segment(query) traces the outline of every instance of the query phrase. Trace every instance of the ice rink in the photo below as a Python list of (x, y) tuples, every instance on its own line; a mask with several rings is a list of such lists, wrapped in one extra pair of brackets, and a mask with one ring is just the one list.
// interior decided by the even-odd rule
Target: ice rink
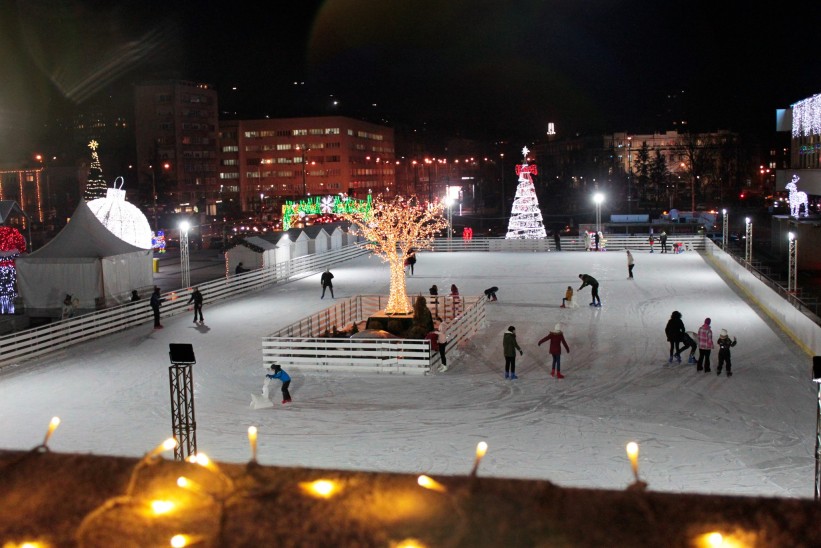
[[(198, 448), (217, 460), (237, 462), (248, 460), (247, 426), (259, 426), (259, 460), (261, 464), (453, 475), (469, 473), (478, 441), (485, 440), (490, 446), (479, 473), (486, 476), (545, 479), (565, 487), (623, 488), (634, 480), (624, 449), (629, 440), (640, 444), (640, 474), (651, 490), (809, 498), (813, 497), (816, 389), (810, 378), (811, 360), (727, 284), (698, 253), (668, 254), (635, 252), (635, 280), (627, 280), (626, 253), (613, 251), (598, 253), (419, 253), (414, 276), (408, 278), (408, 294), (425, 293), (435, 283), (443, 294), (455, 282), (462, 295), (477, 295), (490, 286), (499, 286), (498, 301), (488, 303), (488, 326), (449, 358), (450, 371), (422, 377), (302, 373), (291, 369), (293, 404), (261, 410), (250, 409), (250, 393), (259, 393), (263, 379), (260, 337), (330, 304), (320, 298), (319, 274), (218, 304), (204, 305), (205, 326), (195, 326), (189, 313), (164, 320), (165, 329), (153, 331), (151, 323), (0, 372), (0, 448), (25, 450), (40, 443), (52, 415), (63, 419), (49, 446), (55, 451), (140, 456), (171, 434), (168, 343), (193, 343), (198, 363), (193, 366)], [(716, 340), (722, 327), (739, 340), (732, 350), (733, 377), (716, 376), (717, 350), (713, 352), (712, 374), (696, 373), (694, 365), (668, 363), (664, 327), (673, 310), (681, 310), (687, 330), (694, 331), (710, 316)], [(388, 266), (375, 257), (364, 257), (332, 267), (336, 297), (388, 292)], [(563, 381), (551, 378), (548, 349), (535, 343), (561, 321), (571, 352), (562, 356)], [(580, 287), (579, 273), (588, 273), (599, 279), (602, 308), (589, 307), (590, 288), (578, 293), (579, 309), (559, 309), (566, 286)], [(502, 333), (514, 324), (525, 356), (517, 358), (517, 381), (503, 380)], [(277, 403), (279, 385), (272, 384)]]

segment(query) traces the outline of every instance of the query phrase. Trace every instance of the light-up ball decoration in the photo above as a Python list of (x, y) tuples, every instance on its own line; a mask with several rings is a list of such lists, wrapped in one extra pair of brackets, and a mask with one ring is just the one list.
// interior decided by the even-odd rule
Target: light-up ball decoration
[(113, 188), (108, 188), (106, 198), (100, 198), (89, 201), (87, 205), (102, 224), (111, 232), (119, 238), (137, 247), (144, 249), (152, 249), (152, 232), (146, 217), (137, 207), (126, 201), (126, 192), (122, 189), (123, 181), (122, 177), (118, 177), (115, 181)]
[(25, 239), (19, 231), (12, 227), (0, 226), (0, 314), (14, 314), (14, 300), (17, 295), (15, 290), (16, 282), (16, 272), (14, 259), (22, 254), (26, 249), (26, 243)]

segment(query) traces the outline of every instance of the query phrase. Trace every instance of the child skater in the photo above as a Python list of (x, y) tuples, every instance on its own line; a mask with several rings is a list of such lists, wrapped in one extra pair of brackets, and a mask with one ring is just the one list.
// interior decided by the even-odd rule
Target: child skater
[(561, 344), (562, 346), (562, 343), (569, 354), (569, 348), (561, 330), (561, 324), (557, 323), (552, 331), (538, 342), (539, 346), (546, 341), (550, 341), (549, 351), (552, 357), (552, 367), (551, 376), (554, 376), (558, 379), (563, 379), (564, 375), (561, 374), (560, 367)]
[(732, 376), (731, 367), (731, 353), (730, 348), (735, 346), (738, 343), (735, 336), (731, 342), (726, 329), (721, 329), (717, 344), (719, 348), (718, 357), (717, 375), (720, 375), (724, 364), (726, 361), (726, 371), (727, 377)]
[(565, 308), (571, 304), (573, 297), (573, 290), (572, 286), (568, 286), (566, 292), (565, 296), (562, 300), (562, 304), (561, 304), (560, 308)]
[(291, 380), (290, 376), (283, 370), (279, 364), (274, 364), (269, 368), (274, 371), (274, 374), (266, 374), (266, 377), (270, 379), (279, 379), (282, 383), (282, 393), (283, 397), (282, 404), (291, 403), (291, 397), (288, 388), (290, 384)]

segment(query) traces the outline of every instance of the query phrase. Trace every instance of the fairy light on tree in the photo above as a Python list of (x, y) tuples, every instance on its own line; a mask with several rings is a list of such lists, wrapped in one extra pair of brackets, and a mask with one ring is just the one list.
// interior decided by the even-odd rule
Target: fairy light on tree
[(21, 255), (26, 249), (26, 244), (25, 239), (19, 231), (12, 227), (4, 226), (0, 226), (0, 314), (14, 314), (15, 310), (14, 301), (17, 295), (16, 290), (16, 271), (14, 259)]
[(520, 177), (512, 207), (506, 239), (542, 239), (546, 237), (546, 233), (533, 182), (532, 175), (537, 174), (537, 166), (527, 164), (528, 147), (524, 147), (522, 151), (524, 158), (522, 164), (516, 165), (516, 173)]
[(379, 197), (373, 199), (373, 209), (369, 212), (342, 213), (342, 217), (351, 222), (366, 240), (365, 246), (390, 265), (390, 296), (384, 313), (391, 315), (396, 314), (410, 314), (412, 310), (406, 291), (404, 260), (411, 248), (416, 250), (429, 249), (436, 235), (449, 225), (443, 216), (444, 206), (442, 202), (422, 203), (415, 197), (397, 196), (389, 200)]
[(90, 201), (99, 198), (105, 198), (107, 191), (107, 185), (103, 177), (101, 163), (97, 151), (99, 144), (95, 139), (89, 142), (88, 146), (92, 151), (92, 160), (89, 169), (87, 182), (83, 197), (84, 201)]

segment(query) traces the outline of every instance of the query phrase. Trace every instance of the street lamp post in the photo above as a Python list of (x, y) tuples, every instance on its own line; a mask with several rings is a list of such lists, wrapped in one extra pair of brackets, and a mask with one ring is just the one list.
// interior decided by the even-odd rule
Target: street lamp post
[(726, 251), (727, 247), (728, 237), (728, 218), (726, 209), (722, 209), (722, 249)]
[(749, 267), (752, 260), (752, 221), (748, 216), (745, 220), (746, 227), (745, 242), (745, 261)]
[(188, 232), (190, 228), (190, 223), (186, 221), (179, 222), (180, 238), (181, 277), (183, 289), (191, 286), (190, 275), (189, 245), (188, 240)]
[(632, 137), (627, 137), (628, 141), (628, 195), (627, 199), (628, 203), (628, 214), (632, 213), (631, 212), (632, 192), (632, 163), (631, 159), (632, 145)]
[(455, 200), (448, 194), (445, 199), (445, 203), (447, 207), (448, 211), (448, 243), (450, 248), (452, 241), (453, 228), (452, 227), (452, 206)]
[(601, 205), (604, 200), (604, 195), (600, 193), (596, 193), (593, 197), (596, 209), (596, 233), (601, 232)]

